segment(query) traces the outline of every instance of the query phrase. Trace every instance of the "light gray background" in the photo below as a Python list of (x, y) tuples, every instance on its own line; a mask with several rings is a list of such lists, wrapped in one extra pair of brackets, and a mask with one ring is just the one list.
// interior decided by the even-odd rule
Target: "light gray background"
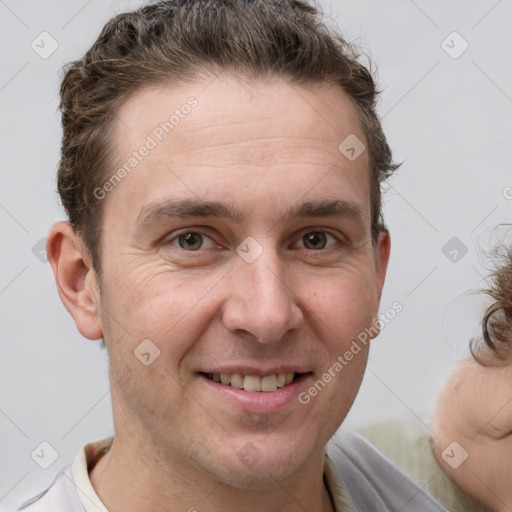
[[(406, 162), (390, 182), (385, 197), (385, 213), (392, 235), (392, 255), (381, 308), (382, 312), (399, 300), (404, 308), (374, 343), (364, 384), (347, 421), (351, 426), (394, 417), (428, 422), (442, 383), (456, 363), (468, 355), (468, 339), (477, 334), (484, 301), (465, 292), (482, 287), (490, 264), (481, 253), (496, 241), (491, 227), (511, 220), (512, 206), (512, 179), (511, 166), (512, 60), (512, 0), (455, 1), (399, 0), (380, 1), (334, 0), (321, 3), (350, 40), (363, 45), (375, 60), (382, 94), (379, 109), (395, 158)], [(1, 161), (0, 222), (2, 233), (0, 283), (1, 346), (0, 373), (0, 507), (11, 508), (49, 485), (58, 471), (72, 462), (80, 444), (112, 434), (112, 424), (106, 354), (97, 343), (82, 339), (59, 300), (49, 264), (41, 262), (31, 251), (55, 220), (64, 218), (56, 197), (54, 176), (59, 154), (60, 128), (56, 112), (59, 85), (58, 70), (66, 62), (81, 57), (98, 35), (105, 22), (115, 13), (136, 7), (142, 2), (114, 0), (32, 1), (0, 0), (1, 81), (0, 86), (2, 156)], [(39, 468), (30, 455), (43, 440), (51, 444), (60, 456), (47, 470)], [(30, 46), (43, 30), (49, 32), (60, 46), (48, 59), (42, 59)], [(455, 30), (469, 43), (469, 47), (457, 60), (448, 55), (440, 44)], [(455, 264), (443, 254), (442, 247), (455, 236), (469, 249)], [(461, 43), (452, 37), (447, 42), (456, 52)]]

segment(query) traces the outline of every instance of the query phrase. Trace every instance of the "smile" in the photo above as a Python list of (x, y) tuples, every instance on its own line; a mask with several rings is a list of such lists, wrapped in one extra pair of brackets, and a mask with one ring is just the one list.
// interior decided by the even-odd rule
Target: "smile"
[(229, 374), (221, 373), (212, 373), (202, 374), (211, 380), (218, 383), (248, 392), (273, 392), (292, 383), (296, 377), (298, 377), (302, 374), (291, 372), (267, 375), (262, 377), (253, 375), (245, 375), (238, 373)]

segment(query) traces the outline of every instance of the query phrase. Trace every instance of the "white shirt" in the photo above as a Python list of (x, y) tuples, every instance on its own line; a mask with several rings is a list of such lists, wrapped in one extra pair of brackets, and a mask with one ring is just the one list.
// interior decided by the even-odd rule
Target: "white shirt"
[[(22, 505), (19, 510), (26, 512), (109, 512), (96, 493), (89, 478), (88, 465), (93, 462), (92, 448), (96, 448), (100, 445), (105, 446), (112, 438), (86, 444), (81, 447), (72, 465), (61, 471), (48, 489)], [(99, 455), (95, 461), (99, 460)], [(89, 453), (89, 461), (87, 455)]]

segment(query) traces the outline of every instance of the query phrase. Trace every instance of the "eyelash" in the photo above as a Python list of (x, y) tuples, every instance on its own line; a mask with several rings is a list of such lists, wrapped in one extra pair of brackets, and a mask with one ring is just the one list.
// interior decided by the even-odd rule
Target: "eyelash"
[[(178, 245), (173, 244), (173, 242), (178, 240), (180, 236), (185, 235), (191, 233), (200, 235), (209, 239), (213, 241), (212, 237), (199, 230), (187, 229), (177, 233), (171, 238), (166, 241), (164, 245), (174, 245), (178, 249), (189, 253), (202, 252), (202, 249), (190, 250), (184, 249)], [(344, 244), (344, 241), (339, 237), (334, 234), (330, 231), (320, 228), (314, 228), (301, 233), (299, 239), (302, 240), (306, 235), (314, 233), (324, 233), (331, 236), (338, 244)], [(328, 251), (334, 247), (330, 247), (319, 249), (309, 249), (305, 247), (303, 249), (313, 252), (319, 252)]]

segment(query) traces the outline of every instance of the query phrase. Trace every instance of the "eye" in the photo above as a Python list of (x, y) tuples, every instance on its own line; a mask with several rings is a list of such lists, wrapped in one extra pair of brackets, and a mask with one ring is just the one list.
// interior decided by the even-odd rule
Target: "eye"
[[(212, 239), (205, 235), (200, 233), (191, 231), (186, 231), (188, 232), (183, 232), (174, 237), (170, 242), (171, 244), (179, 247), (182, 249), (190, 251), (196, 251), (201, 248), (203, 249), (215, 246), (215, 244)], [(205, 242), (208, 247), (204, 247)]]
[[(306, 249), (315, 250), (327, 249), (340, 242), (339, 239), (332, 234), (326, 231), (311, 231), (303, 236), (301, 239), (304, 243)], [(334, 241), (331, 245), (327, 247), (329, 237)]]

